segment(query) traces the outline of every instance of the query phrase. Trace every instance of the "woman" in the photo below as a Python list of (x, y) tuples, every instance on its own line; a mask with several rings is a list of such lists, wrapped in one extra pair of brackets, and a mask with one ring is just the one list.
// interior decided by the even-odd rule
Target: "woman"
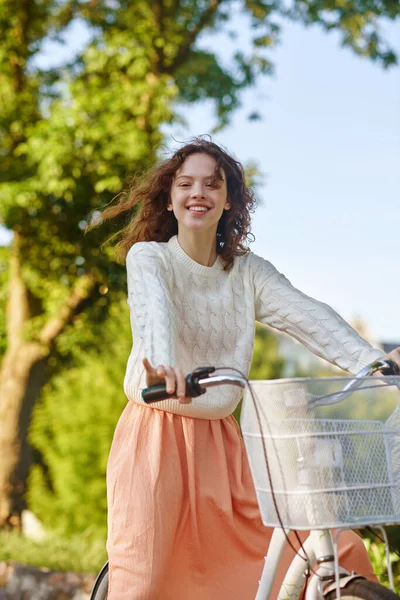
[[(373, 348), (328, 306), (314, 300), (294, 288), (269, 262), (248, 251), (245, 245), (250, 232), (250, 213), (255, 205), (252, 191), (245, 185), (243, 167), (216, 144), (198, 137), (147, 174), (141, 183), (132, 185), (119, 204), (103, 211), (104, 220), (140, 205), (131, 222), (123, 231), (119, 249), (126, 258), (128, 281), (128, 300), (134, 344), (127, 365), (124, 388), (129, 401), (118, 422), (110, 453), (107, 472), (108, 506), (109, 600), (254, 600), (272, 531), (263, 527), (239, 429), (232, 414), (240, 399), (240, 390), (227, 386), (213, 389), (194, 401), (185, 397), (184, 375), (198, 366), (232, 366), (249, 373), (256, 320), (294, 336), (317, 355), (353, 373), (384, 354)], [(361, 539), (351, 532), (340, 535), (341, 564), (375, 578)], [(147, 407), (141, 397), (142, 388), (165, 381), (171, 398)], [(275, 595), (292, 554), (288, 547), (277, 578)], [(399, 348), (388, 356), (400, 365)]]

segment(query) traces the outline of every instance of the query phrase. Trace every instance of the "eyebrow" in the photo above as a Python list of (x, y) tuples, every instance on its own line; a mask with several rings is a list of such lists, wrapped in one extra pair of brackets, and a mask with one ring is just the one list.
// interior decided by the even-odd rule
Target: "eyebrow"
[[(205, 180), (209, 179), (210, 180), (216, 180), (225, 181), (223, 175), (219, 175), (219, 178), (214, 172), (214, 174), (204, 177)], [(194, 179), (194, 176), (192, 175), (180, 174), (182, 175), (177, 176), (176, 179), (177, 180), (182, 179), (180, 178)]]

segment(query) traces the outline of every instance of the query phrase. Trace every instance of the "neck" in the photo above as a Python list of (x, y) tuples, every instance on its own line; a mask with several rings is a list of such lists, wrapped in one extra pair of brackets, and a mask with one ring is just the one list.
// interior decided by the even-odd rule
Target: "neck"
[(197, 232), (193, 234), (192, 232), (178, 232), (178, 241), (180, 246), (189, 257), (201, 265), (209, 267), (213, 266), (217, 259), (216, 242), (216, 232), (212, 231), (213, 232)]

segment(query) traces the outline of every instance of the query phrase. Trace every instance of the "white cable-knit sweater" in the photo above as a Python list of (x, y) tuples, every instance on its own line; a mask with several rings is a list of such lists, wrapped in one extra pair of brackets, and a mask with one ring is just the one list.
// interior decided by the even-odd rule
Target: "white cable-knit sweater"
[[(142, 360), (145, 356), (155, 368), (159, 364), (179, 366), (185, 374), (199, 366), (235, 367), (248, 374), (251, 362), (256, 321), (269, 325), (296, 338), (317, 355), (342, 368), (354, 373), (383, 354), (364, 340), (330, 307), (307, 296), (298, 290), (266, 260), (250, 252), (247, 256), (235, 257), (232, 270), (226, 273), (219, 258), (212, 267), (203, 266), (191, 259), (183, 250), (175, 235), (167, 243), (143, 242), (134, 244), (127, 255), (128, 300), (133, 338), (133, 346), (128, 361), (124, 384), (125, 393), (130, 400), (142, 403), (141, 390), (147, 386)], [(182, 404), (173, 399), (151, 404), (156, 408), (187, 416), (208, 419), (219, 419), (231, 414), (241, 398), (241, 388), (230, 386), (213, 387), (190, 404)]]

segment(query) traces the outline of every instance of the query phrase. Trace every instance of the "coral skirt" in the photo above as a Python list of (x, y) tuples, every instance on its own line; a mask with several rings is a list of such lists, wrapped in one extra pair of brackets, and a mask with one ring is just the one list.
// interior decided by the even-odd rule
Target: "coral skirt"
[[(117, 425), (109, 457), (107, 472), (108, 516), (109, 600), (254, 600), (272, 532), (262, 524), (245, 451), (239, 428), (233, 416), (217, 420), (208, 420), (185, 417), (145, 406), (130, 401), (125, 408)], [(340, 535), (341, 564), (375, 579), (373, 571), (361, 540), (356, 534), (350, 532)], [(278, 570), (273, 598), (277, 597), (280, 583), (293, 556), (292, 550), (287, 547)]]

